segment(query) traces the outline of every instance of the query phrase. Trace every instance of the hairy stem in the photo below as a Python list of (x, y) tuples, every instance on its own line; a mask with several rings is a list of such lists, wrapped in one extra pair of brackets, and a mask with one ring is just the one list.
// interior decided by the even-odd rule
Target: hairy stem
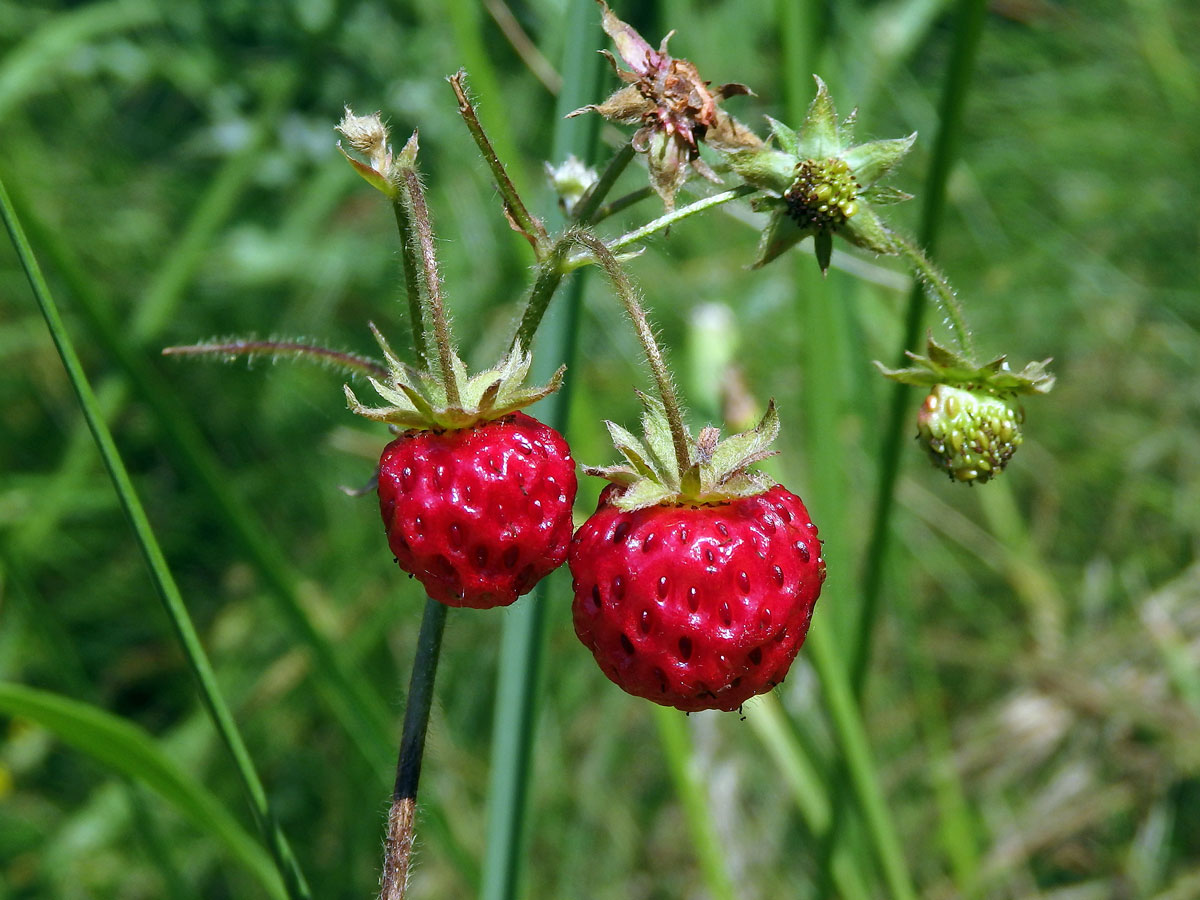
[(474, 108), (466, 94), (463, 83), (466, 73), (461, 69), (449, 79), (458, 102), (459, 113), (492, 172), (504, 202), (506, 213), (517, 230), (529, 240), (540, 260), (549, 237), (543, 224), (529, 212), (512, 182), (479, 121)]
[(400, 236), (402, 263), (413, 348), (419, 368), (425, 369), (428, 365), (424, 315), (421, 300), (419, 268), (420, 263), (414, 238), (414, 224), (412, 220), (410, 207), (398, 197), (392, 204)]
[(590, 223), (604, 197), (608, 195), (616, 181), (631, 161), (635, 152), (631, 142), (627, 141), (617, 151), (611, 159), (597, 181), (582, 199), (576, 205), (572, 213), (572, 219), (579, 223)]
[(972, 334), (967, 326), (960, 301), (945, 275), (933, 264), (918, 244), (901, 234), (893, 232), (891, 236), (895, 246), (911, 265), (919, 278), (929, 290), (943, 311), (959, 349), (974, 363), (975, 351)]
[(593, 233), (576, 231), (572, 233), (574, 241), (591, 252), (610, 280), (637, 332), (663, 402), (671, 433), (678, 469), (681, 477), (691, 466), (691, 457), (681, 409), (669, 371), (639, 299), (638, 292), (607, 245)]
[(513, 344), (514, 348), (519, 348), (526, 351), (531, 347), (534, 336), (550, 303), (566, 272), (564, 265), (567, 254), (575, 242), (569, 233), (555, 242), (540, 263)]
[(461, 403), (452, 362), (454, 351), (448, 319), (440, 292), (440, 279), (434, 245), (431, 221), (419, 175), (415, 168), (402, 169), (404, 189), (404, 200), (411, 210), (410, 220), (413, 224), (418, 244), (429, 312), (432, 323), (439, 364), (447, 394), (447, 403), (453, 407)]
[(732, 201), (756, 193), (757, 189), (749, 185), (741, 185), (730, 190), (718, 193), (694, 202), (664, 215), (631, 232), (624, 235), (608, 244), (608, 248), (614, 253), (668, 228), (672, 225), (689, 217)]
[(229, 361), (235, 358), (245, 358), (251, 361), (257, 357), (268, 357), (273, 360), (288, 359), (307, 361), (337, 369), (351, 375), (365, 375), (380, 378), (387, 377), (387, 368), (375, 360), (344, 351), (340, 351), (296, 341), (284, 341), (234, 340), (223, 342), (209, 342), (192, 345), (167, 347), (162, 350), (163, 356), (200, 356)]
[(448, 607), (433, 599), (427, 598), (419, 634), (409, 687), (395, 781), (389, 813), (380, 895), (380, 900), (403, 900), (406, 892), (412, 853), (417, 794), (434, 684)]

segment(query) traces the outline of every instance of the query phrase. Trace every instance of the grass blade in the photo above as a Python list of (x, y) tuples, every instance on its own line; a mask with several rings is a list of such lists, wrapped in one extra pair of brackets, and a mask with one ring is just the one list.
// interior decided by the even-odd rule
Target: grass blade
[(225, 807), (193, 777), (167, 756), (151, 736), (135, 725), (100, 708), (52, 693), (8, 682), (0, 682), (0, 712), (32, 721), (51, 732), (61, 740), (109, 767), (151, 788), (196, 828), (214, 837), (256, 878), (271, 897), (284, 900), (288, 895), (271, 859), (258, 842), (241, 827)]
[(713, 826), (715, 820), (704, 781), (694, 762), (686, 718), (674, 709), (655, 705), (653, 709), (656, 726), (674, 787), (683, 805), (690, 838), (701, 867), (709, 895), (716, 900), (734, 900), (736, 895), (719, 836)]
[(257, 824), (272, 853), (291, 898), (308, 898), (308, 888), (287, 840), (273, 819), (264, 789), (241, 736), (216, 682), (216, 677), (109, 430), (98, 409), (95, 396), (67, 332), (3, 184), (0, 179), (0, 212), (87, 421), (145, 560), (158, 593), (200, 689), (201, 698), (238, 769)]
[[(500, 653), (488, 799), (487, 841), (481, 896), (485, 900), (510, 900), (518, 893), (533, 747), (536, 731), (536, 699), (545, 646), (546, 579), (541, 582), (531, 597), (517, 604), (505, 618)], [(597, 87), (600, 57), (592, 51), (600, 44), (598, 21), (592, 0), (571, 0), (567, 15), (567, 36), (563, 58), (563, 88), (558, 98), (558, 116), (551, 157), (556, 162), (571, 153), (590, 161), (598, 129), (597, 116), (586, 121), (561, 118), (569, 111), (586, 103)], [(562, 362), (569, 366), (574, 362), (584, 279), (581, 273), (572, 279), (558, 305), (552, 305), (543, 320), (532, 378), (546, 380)], [(572, 380), (568, 377), (562, 389), (539, 404), (541, 415), (557, 430), (564, 431), (569, 417)], [(477, 85), (487, 84), (474, 70)]]

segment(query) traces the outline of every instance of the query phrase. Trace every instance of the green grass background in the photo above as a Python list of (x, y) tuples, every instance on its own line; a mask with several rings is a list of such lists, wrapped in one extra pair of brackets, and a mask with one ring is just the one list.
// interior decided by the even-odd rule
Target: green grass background
[[(447, 291), (466, 356), (479, 365), (505, 349), (533, 258), (506, 224), (443, 77), (467, 64), (482, 118), (531, 206), (545, 216), (554, 203), (540, 176), (554, 126), (554, 100), (481, 3), (460, 2), (9, 2), (0, 2), (0, 167), (269, 795), (316, 897), (370, 897), (376, 883), (382, 820), (423, 596), (392, 564), (371, 498), (349, 499), (337, 487), (365, 482), (387, 434), (346, 412), (338, 374), (265, 362), (227, 366), (160, 360), (161, 346), (223, 335), (298, 336), (370, 353), (369, 319), (400, 343), (407, 330), (391, 212), (335, 153), (333, 127), (345, 103), (389, 117), (397, 144), (418, 125)], [(1001, 481), (972, 490), (948, 483), (906, 441), (863, 714), (877, 772), (919, 897), (1200, 898), (1200, 318), (1197, 225), (1200, 9), (1182, 0), (991, 3), (963, 117), (936, 257), (959, 289), (982, 351), (1055, 360), (1058, 388), (1029, 402), (1025, 444)], [(271, 879), (233, 768), (208, 721), (11, 245), (0, 249), (0, 703), (0, 898), (262, 897)], [(552, 576), (522, 895), (535, 898), (666, 898), (806, 896), (823, 867), (813, 809), (829, 811), (839, 755), (807, 652), (777, 695), (736, 715), (701, 714), (667, 723), (605, 680), (571, 632), (569, 576)], [(869, 364), (897, 356), (908, 280), (890, 261), (853, 256), (821, 282), (803, 253), (751, 272), (756, 229), (744, 214), (713, 214), (680, 224), (632, 264), (699, 423), (717, 418), (700, 322), (711, 303), (729, 308), (737, 369), (753, 405), (775, 397), (785, 421), (776, 473), (806, 499), (829, 544), (830, 584), (814, 622), (849, 653), (890, 389)], [(808, 4), (665, 0), (615, 6), (653, 41), (674, 27), (673, 48), (715, 82), (746, 81), (757, 93), (728, 107), (756, 127), (764, 113), (787, 119), (796, 83), (817, 70), (866, 137), (922, 136), (894, 182), (919, 197), (890, 218), (915, 232), (946, 67), (957, 32), (951, 3), (934, 0)], [(480, 892), (499, 635), (508, 611), (450, 614), (427, 752), (413, 897), (468, 897)], [(568, 434), (579, 460), (610, 462), (602, 420), (635, 421), (632, 385), (649, 386), (634, 337), (600, 278), (589, 279)], [(508, 7), (554, 67), (561, 60), (568, 0), (527, 0)], [(863, 827), (848, 815), (841, 845), (867, 896), (887, 896)], [(647, 200), (602, 229), (609, 236), (658, 214)], [(800, 19), (803, 54), (780, 31)], [(578, 506), (586, 514), (600, 486), (587, 483)], [(633, 166), (618, 191), (645, 183)]]

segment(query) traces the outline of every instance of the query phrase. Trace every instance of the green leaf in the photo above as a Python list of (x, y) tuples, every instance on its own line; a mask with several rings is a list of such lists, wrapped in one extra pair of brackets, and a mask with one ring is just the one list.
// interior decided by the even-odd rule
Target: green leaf
[(28, 720), (51, 732), (61, 740), (117, 772), (139, 781), (157, 793), (194, 827), (220, 842), (234, 859), (251, 872), (271, 897), (286, 900), (287, 894), (270, 858), (262, 846), (247, 833), (225, 807), (200, 783), (171, 759), (151, 736), (132, 723), (96, 707), (48, 692), (9, 682), (0, 682), (0, 712)]

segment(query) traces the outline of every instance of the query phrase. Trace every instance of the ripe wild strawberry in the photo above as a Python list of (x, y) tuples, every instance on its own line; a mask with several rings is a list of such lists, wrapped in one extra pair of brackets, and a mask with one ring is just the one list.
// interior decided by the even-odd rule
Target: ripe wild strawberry
[(566, 443), (556, 431), (519, 411), (499, 419), (449, 431), (408, 430), (385, 447), (380, 462), (379, 485), (380, 508), (391, 548), (401, 568), (418, 578), (432, 598), (452, 606), (487, 608), (511, 604), (564, 561), (572, 529), (571, 508), (576, 488), (575, 466)]
[(389, 365), (389, 379), (370, 382), (390, 406), (375, 409), (362, 406), (347, 386), (346, 393), (351, 409), (361, 416), (407, 428), (382, 451), (379, 474), (380, 507), (390, 547), (400, 568), (418, 579), (431, 597), (451, 606), (487, 608), (511, 604), (564, 561), (572, 529), (571, 512), (578, 483), (568, 445), (556, 431), (518, 410), (555, 390), (561, 379), (561, 369), (547, 388), (522, 387), (531, 359), (517, 348), (501, 366), (469, 378), (456, 356), (453, 363), (456, 402), (448, 401), (445, 386), (436, 376), (402, 365), (376, 330)]
[(686, 711), (709, 709), (733, 710), (782, 681), (804, 640), (825, 573), (817, 532), (800, 498), (747, 468), (770, 454), (767, 447), (779, 429), (773, 405), (756, 429), (718, 444), (715, 429), (704, 429), (695, 447), (693, 466), (679, 475), (661, 406), (646, 396), (646, 442), (609, 422), (610, 433), (630, 465), (587, 470), (616, 482), (602, 493), (597, 510), (577, 531), (570, 548), (569, 563), (574, 580), (573, 614), (576, 632), (608, 678), (629, 693)]

